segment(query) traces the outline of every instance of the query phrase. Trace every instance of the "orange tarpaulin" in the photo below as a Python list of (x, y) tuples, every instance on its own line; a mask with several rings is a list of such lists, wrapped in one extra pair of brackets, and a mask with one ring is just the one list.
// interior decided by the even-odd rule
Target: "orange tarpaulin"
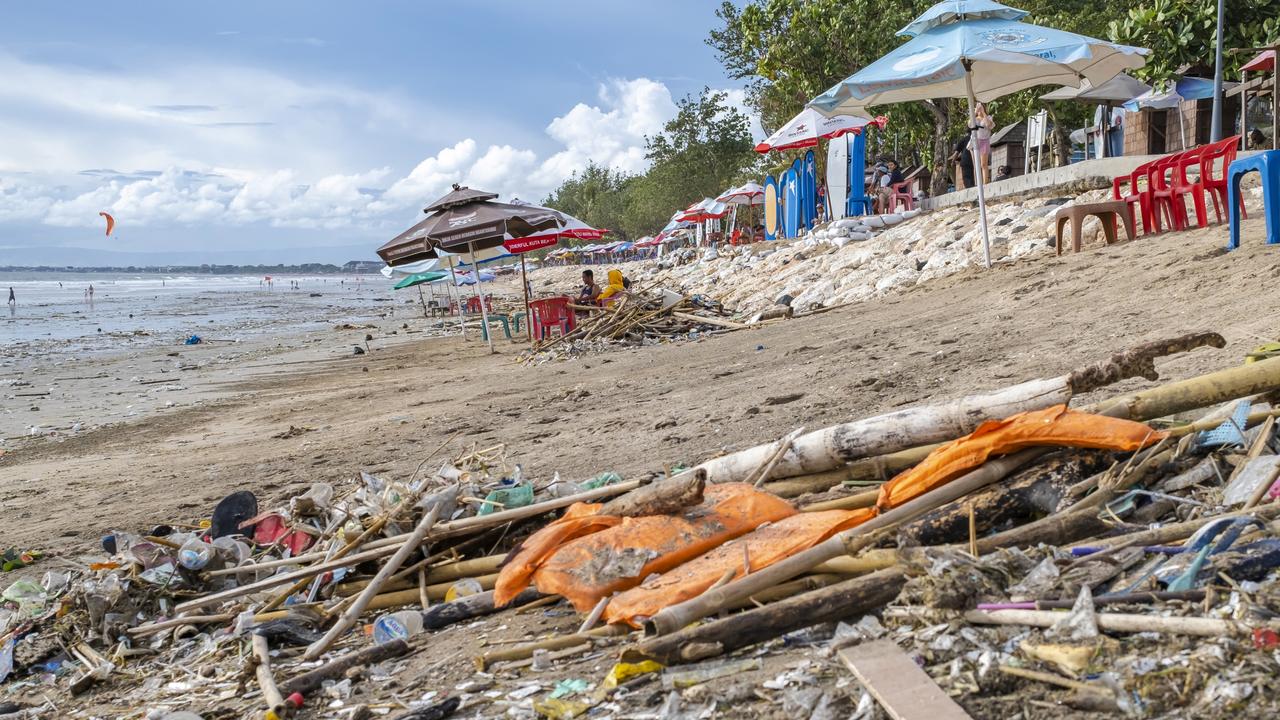
[(991, 456), (1008, 454), (1035, 446), (1057, 446), (1124, 451), (1134, 451), (1164, 438), (1166, 433), (1155, 431), (1141, 423), (1071, 410), (1063, 404), (1044, 409), (1022, 413), (1002, 420), (984, 422), (971, 434), (941, 446), (916, 466), (899, 474), (881, 488), (876, 505), (882, 510), (890, 509), (932, 490), (981, 465)]
[(626, 622), (636, 624), (665, 607), (687, 600), (701, 594), (731, 571), (733, 580), (745, 575), (744, 566), (748, 561), (751, 569), (758, 570), (813, 546), (837, 533), (860, 524), (875, 516), (875, 509), (869, 508), (856, 510), (835, 510), (796, 514), (760, 528), (744, 536), (716, 548), (695, 559), (614, 597), (607, 606), (604, 617), (608, 623)]
[(745, 543), (753, 572), (814, 546), (837, 533), (866, 522), (884, 510), (889, 510), (939, 487), (983, 464), (990, 456), (1007, 454), (1033, 446), (1058, 446), (1133, 451), (1164, 438), (1165, 433), (1154, 431), (1140, 423), (1069, 410), (1062, 405), (984, 423), (969, 435), (941, 446), (915, 467), (904, 472), (882, 486), (876, 508), (848, 511), (830, 511), (800, 514), (759, 529), (727, 545), (723, 545), (660, 576), (613, 598), (603, 615), (609, 623), (624, 622), (636, 627), (661, 609), (701, 594), (732, 570), (736, 570), (733, 578), (742, 577), (743, 555), (742, 547)]
[(601, 597), (636, 586), (651, 574), (665, 572), (759, 526), (795, 514), (796, 510), (782, 499), (737, 482), (707, 486), (702, 504), (686, 508), (682, 514), (629, 518), (590, 515), (600, 506), (582, 506), (538, 532), (517, 549), (500, 573), (495, 589), (495, 604), (502, 606), (531, 583), (541, 592), (562, 595), (583, 613), (591, 610)]

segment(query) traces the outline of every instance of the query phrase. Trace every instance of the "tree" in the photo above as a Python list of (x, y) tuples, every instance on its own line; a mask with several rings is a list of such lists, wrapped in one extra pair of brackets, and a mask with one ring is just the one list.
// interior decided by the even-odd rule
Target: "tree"
[(634, 177), (620, 171), (607, 168), (591, 162), (580, 173), (576, 172), (543, 201), (543, 205), (568, 213), (594, 227), (618, 231), (625, 237), (631, 236), (624, 227), (627, 188), (634, 182)]
[[(1182, 66), (1189, 66), (1211, 77), (1215, 51), (1217, 6), (1215, 0), (1146, 0), (1128, 9), (1124, 16), (1109, 23), (1109, 32), (1113, 40), (1152, 49), (1146, 67), (1136, 73), (1152, 84), (1175, 78)], [(1280, 0), (1229, 0), (1225, 3), (1224, 48), (1240, 48), (1259, 47), (1280, 36)], [(1249, 54), (1224, 54), (1225, 73), (1228, 78), (1236, 76), (1239, 66), (1250, 58)]]

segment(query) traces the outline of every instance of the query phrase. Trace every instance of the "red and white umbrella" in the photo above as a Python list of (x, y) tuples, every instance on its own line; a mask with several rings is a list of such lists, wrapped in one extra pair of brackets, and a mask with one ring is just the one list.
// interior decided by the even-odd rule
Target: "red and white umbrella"
[(716, 202), (732, 205), (764, 205), (764, 188), (757, 183), (749, 182), (741, 186), (729, 189), (716, 198)]
[(681, 222), (700, 222), (711, 219), (723, 218), (729, 211), (728, 205), (711, 198), (704, 198), (704, 200), (693, 204), (680, 213), (676, 219)]
[(825, 117), (814, 109), (807, 107), (767, 139), (755, 147), (755, 151), (763, 154), (769, 152), (818, 146), (819, 139), (830, 139), (853, 133), (859, 133), (867, 124), (874, 124), (882, 129), (887, 120), (884, 116), (871, 119), (849, 115), (840, 115)]

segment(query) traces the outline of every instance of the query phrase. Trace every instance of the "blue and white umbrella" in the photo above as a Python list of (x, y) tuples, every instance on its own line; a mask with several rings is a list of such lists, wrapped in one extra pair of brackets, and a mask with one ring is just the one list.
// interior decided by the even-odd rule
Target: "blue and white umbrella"
[[(843, 114), (865, 115), (871, 106), (949, 97), (969, 99), (969, 124), (973, 128), (976, 104), (1039, 85), (1068, 85), (1078, 88), (1086, 79), (1096, 88), (1123, 71), (1143, 66), (1146, 50), (1017, 21), (1026, 13), (989, 0), (947, 0), (933, 6), (898, 34), (915, 37), (820, 95), (808, 104), (826, 115)], [(983, 229), (984, 263), (991, 266), (984, 187), (981, 171), (975, 174)], [(975, 128), (972, 150), (979, 168)]]

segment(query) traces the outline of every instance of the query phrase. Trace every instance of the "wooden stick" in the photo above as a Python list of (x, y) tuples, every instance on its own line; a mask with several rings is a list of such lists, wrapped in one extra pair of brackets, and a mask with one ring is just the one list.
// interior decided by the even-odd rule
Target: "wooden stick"
[(761, 467), (744, 481), (749, 483), (758, 488), (770, 477), (775, 467), (792, 447), (796, 438), (804, 432), (804, 428), (800, 427), (778, 441), (776, 449), (773, 453)]
[(600, 599), (579, 628), (577, 632), (579, 634), (585, 633), (593, 628), (598, 622), (608, 604), (611, 599), (611, 595)]
[(1085, 692), (1113, 696), (1112, 692), (1106, 687), (1078, 681), (1048, 673), (1035, 671), (1008, 665), (1001, 665), (997, 669), (1003, 673), (1014, 676), (1055, 685), (1069, 689)]
[(474, 659), (477, 670), (483, 672), (494, 663), (529, 658), (537, 650), (558, 650), (576, 646), (597, 637), (607, 637), (626, 634), (630, 629), (617, 625), (605, 625), (583, 633), (553, 637), (500, 650), (494, 650), (478, 656)]
[(321, 639), (309, 646), (303, 656), (303, 661), (312, 661), (324, 654), (334, 641), (351, 627), (369, 604), (389, 577), (396, 572), (411, 553), (417, 551), (427, 534), (435, 523), (440, 511), (440, 504), (436, 503), (428, 512), (400, 548), (386, 563), (368, 585)]
[(285, 701), (275, 682), (271, 669), (268, 643), (265, 637), (256, 633), (251, 636), (253, 655), (256, 661), (255, 674), (266, 704), (269, 711), (279, 717), (283, 717)]
[(968, 505), (968, 520), (969, 542), (969, 549), (970, 555), (976, 558), (980, 555), (977, 542), (977, 527), (975, 509), (971, 501)]
[(844, 497), (831, 500), (807, 504), (800, 508), (802, 512), (818, 512), (828, 510), (844, 510), (865, 508), (874, 506), (879, 496), (879, 487), (860, 492)]
[(812, 591), (756, 609), (682, 629), (677, 632), (646, 640), (626, 650), (623, 654), (624, 661), (654, 660), (665, 665), (694, 662), (727, 653), (801, 628), (835, 619), (854, 617), (894, 600), (907, 580), (902, 567), (895, 567)]
[(386, 643), (376, 644), (334, 659), (315, 669), (291, 679), (280, 686), (280, 692), (286, 696), (296, 692), (305, 696), (321, 686), (324, 681), (343, 675), (349, 668), (373, 665), (394, 658), (409, 654), (410, 645), (404, 639), (397, 639)]
[(152, 634), (172, 628), (188, 625), (224, 622), (232, 621), (237, 617), (235, 613), (224, 613), (220, 614), (180, 617), (146, 624), (127, 629), (126, 633), (133, 636), (143, 636)]
[(750, 326), (746, 324), (727, 320), (719, 318), (696, 315), (688, 313), (674, 311), (670, 313), (673, 317), (690, 322), (711, 325), (723, 328), (737, 330), (750, 328)]

